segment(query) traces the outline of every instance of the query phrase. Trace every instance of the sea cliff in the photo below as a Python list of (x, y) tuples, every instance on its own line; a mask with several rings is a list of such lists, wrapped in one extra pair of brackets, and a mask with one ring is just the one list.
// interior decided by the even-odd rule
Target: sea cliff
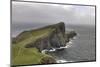
[(65, 24), (62, 22), (60, 22), (60, 23), (47, 26), (33, 30), (24, 31), (14, 38), (12, 38), (12, 65), (21, 65), (36, 64), (47, 64), (56, 63), (56, 60), (51, 56), (47, 54), (43, 54), (42, 51), (44, 50), (48, 50), (48, 51), (53, 49), (57, 49), (61, 47), (65, 47), (67, 42), (69, 42), (70, 38), (72, 38), (77, 35), (74, 31), (72, 31), (65, 33)]

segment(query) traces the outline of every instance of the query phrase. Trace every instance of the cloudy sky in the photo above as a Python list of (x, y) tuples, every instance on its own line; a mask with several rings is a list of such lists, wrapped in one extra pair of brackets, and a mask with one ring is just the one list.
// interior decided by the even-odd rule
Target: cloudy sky
[(63, 23), (64, 21), (66, 25), (70, 24), (74, 24), (79, 25), (79, 24), (84, 25), (94, 25), (95, 23), (95, 7), (91, 6), (84, 6), (68, 5), (52, 4), (37, 3), (21, 2), (12, 2), (12, 35), (14, 36), (18, 34), (18, 32), (20, 32), (24, 29), (30, 29), (44, 26), (49, 24), (53, 24), (58, 23), (62, 21)]

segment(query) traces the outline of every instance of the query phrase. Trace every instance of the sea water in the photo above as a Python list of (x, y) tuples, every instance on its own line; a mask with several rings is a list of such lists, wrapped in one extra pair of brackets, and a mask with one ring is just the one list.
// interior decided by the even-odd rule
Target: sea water
[(66, 44), (67, 46), (64, 50), (60, 51), (57, 51), (50, 53), (56, 56), (55, 57), (57, 61), (57, 63), (73, 62), (84, 61), (94, 61), (95, 59), (95, 53), (96, 55), (95, 50), (95, 45), (96, 47), (95, 40), (95, 26), (91, 25), (92, 26), (88, 25), (69, 25), (66, 27), (66, 31), (67, 29), (74, 30), (78, 35), (77, 36), (73, 38), (70, 42)]

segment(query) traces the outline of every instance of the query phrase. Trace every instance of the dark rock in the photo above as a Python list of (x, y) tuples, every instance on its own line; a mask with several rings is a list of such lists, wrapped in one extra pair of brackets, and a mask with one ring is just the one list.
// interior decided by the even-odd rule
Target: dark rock
[(27, 48), (31, 48), (35, 47), (39, 49), (39, 51), (41, 51), (45, 49), (49, 49), (48, 50), (52, 48), (60, 48), (61, 46), (65, 46), (66, 45), (65, 36), (65, 27), (64, 23), (60, 22), (62, 23), (54, 24), (56, 25), (51, 25), (44, 28), (46, 28), (50, 27), (54, 30), (52, 32), (51, 30), (47, 37), (40, 38), (35, 41), (35, 43), (30, 43), (25, 46)]
[(23, 41), (31, 37), (34, 37), (32, 33), (34, 32), (41, 31), (45, 29), (51, 29), (51, 32), (50, 30), (47, 36), (40, 37), (34, 41), (32, 41), (28, 43), (25, 44), (25, 48), (35, 48), (33, 47), (37, 48), (41, 53), (42, 50), (47, 49), (49, 50), (53, 48), (58, 48), (66, 46), (66, 43), (69, 42), (70, 38), (72, 38), (76, 35), (78, 35), (73, 31), (69, 32), (65, 34), (65, 24), (62, 22), (60, 22), (60, 23), (52, 25), (47, 26), (42, 28), (37, 29), (28, 31), (25, 31), (20, 34), (15, 38), (14, 37), (14, 41), (12, 42), (17, 43)]
[(70, 40), (71, 39), (78, 34), (74, 31), (70, 31), (65, 34), (66, 42), (69, 42)]

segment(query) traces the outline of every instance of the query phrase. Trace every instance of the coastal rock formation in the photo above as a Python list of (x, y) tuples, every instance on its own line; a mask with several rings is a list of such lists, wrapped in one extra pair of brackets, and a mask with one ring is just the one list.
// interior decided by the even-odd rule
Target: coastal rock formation
[(78, 34), (74, 31), (69, 31), (71, 32), (67, 32), (65, 35), (65, 38), (66, 42), (69, 42), (70, 40), (71, 39)]
[(48, 35), (43, 37), (38, 38), (35, 42), (32, 42), (26, 45), (25, 47), (27, 48), (31, 48), (36, 47), (38, 49), (40, 50), (38, 51), (41, 51), (45, 49), (48, 49), (49, 50), (53, 48), (60, 48), (61, 46), (65, 46), (66, 45), (65, 38), (65, 27), (64, 23), (60, 23), (50, 26), (48, 26), (42, 29), (49, 28), (51, 28), (51, 31), (49, 31)]
[[(12, 58), (13, 56), (12, 63), (14, 65), (18, 65), (33, 64), (45, 64), (52, 63), (56, 63), (55, 59), (53, 57), (42, 54), (43, 49), (44, 50), (48, 50), (55, 49), (62, 47), (65, 47), (67, 42), (69, 42), (69, 39), (74, 37), (77, 34), (73, 31), (66, 33), (65, 32), (65, 24), (63, 22), (59, 22), (61, 23), (51, 25), (44, 27), (33, 30), (24, 31), (14, 38), (13, 37), (12, 44)], [(45, 58), (42, 57), (46, 56), (45, 57)]]

